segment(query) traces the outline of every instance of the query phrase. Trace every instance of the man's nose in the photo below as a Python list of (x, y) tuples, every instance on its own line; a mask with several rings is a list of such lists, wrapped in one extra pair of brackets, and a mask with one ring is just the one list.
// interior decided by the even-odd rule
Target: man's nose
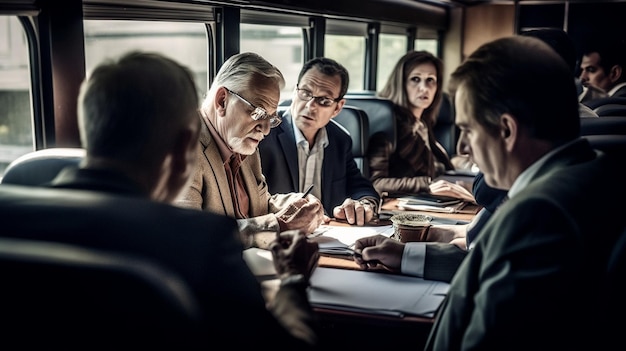
[(463, 136), (461, 135), (458, 140), (456, 150), (458, 155), (467, 155), (468, 153), (467, 148), (467, 144), (465, 141)]
[(262, 119), (258, 125), (260, 128), (261, 133), (266, 136), (268, 135), (271, 129), (269, 119)]

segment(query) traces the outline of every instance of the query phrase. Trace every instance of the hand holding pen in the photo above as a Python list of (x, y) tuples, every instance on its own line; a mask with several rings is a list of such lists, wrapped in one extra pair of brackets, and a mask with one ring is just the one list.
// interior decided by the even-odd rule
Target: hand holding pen
[(287, 230), (301, 230), (307, 234), (311, 233), (325, 221), (324, 210), (320, 200), (313, 196), (308, 196), (313, 188), (313, 184), (307, 188), (304, 194), (293, 200), (286, 206), (276, 213), (281, 232)]
[(312, 191), (313, 190), (314, 184), (311, 184), (305, 191), (302, 196), (303, 199), (307, 197)]

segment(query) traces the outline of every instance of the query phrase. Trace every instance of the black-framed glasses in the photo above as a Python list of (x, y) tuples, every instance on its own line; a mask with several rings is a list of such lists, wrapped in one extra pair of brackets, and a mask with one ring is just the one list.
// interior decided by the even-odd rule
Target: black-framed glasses
[(329, 107), (333, 104), (341, 100), (341, 98), (334, 99), (329, 97), (321, 96), (314, 96), (310, 90), (304, 89), (300, 89), (297, 84), (296, 89), (298, 98), (304, 101), (309, 101), (314, 99), (317, 104), (324, 107)]
[(273, 128), (279, 125), (283, 120), (276, 114), (270, 115), (265, 109), (256, 106), (247, 100), (237, 93), (225, 87), (224, 89), (233, 95), (237, 97), (242, 101), (252, 108), (254, 110), (250, 114), (251, 118), (256, 121), (261, 120), (265, 120), (265, 119), (269, 120), (270, 127)]

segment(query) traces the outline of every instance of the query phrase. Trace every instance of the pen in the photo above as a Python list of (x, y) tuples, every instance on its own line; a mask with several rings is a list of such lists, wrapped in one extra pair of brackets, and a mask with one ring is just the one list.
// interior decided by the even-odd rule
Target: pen
[(308, 194), (310, 194), (313, 188), (314, 184), (311, 184), (306, 190), (303, 195), (302, 198), (306, 198)]

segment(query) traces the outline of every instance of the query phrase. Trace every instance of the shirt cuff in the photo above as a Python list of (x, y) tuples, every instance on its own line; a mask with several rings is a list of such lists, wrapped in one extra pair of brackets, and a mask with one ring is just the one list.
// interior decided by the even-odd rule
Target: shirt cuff
[(281, 287), (287, 285), (299, 285), (308, 286), (308, 282), (304, 275), (302, 274), (296, 274), (285, 277), (281, 280), (280, 285)]
[(422, 277), (424, 276), (425, 248), (426, 243), (422, 242), (409, 242), (405, 244), (405, 245), (401, 263), (401, 273), (414, 276)]

